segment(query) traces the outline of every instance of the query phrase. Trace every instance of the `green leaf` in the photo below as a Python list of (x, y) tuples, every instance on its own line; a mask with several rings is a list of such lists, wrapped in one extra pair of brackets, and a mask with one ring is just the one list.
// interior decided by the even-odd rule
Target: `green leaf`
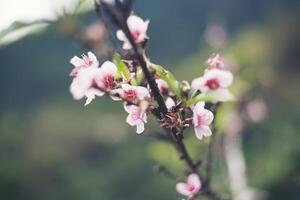
[(131, 78), (130, 77), (130, 73), (126, 65), (121, 59), (119, 54), (115, 53), (114, 56), (113, 62), (114, 62), (118, 70), (117, 78), (119, 75), (119, 77), (122, 76), (126, 78), (127, 79)]
[(142, 70), (142, 69), (139, 68), (137, 71), (136, 75), (136, 79), (137, 85), (140, 85), (141, 83), (144, 79), (144, 74)]
[(181, 98), (182, 94), (179, 81), (177, 81), (173, 74), (166, 70), (161, 66), (160, 65), (156, 65), (152, 64), (151, 66), (154, 68), (159, 78), (165, 81), (168, 85), (171, 91), (175, 94), (180, 98)]
[(223, 91), (218, 90), (216, 91), (210, 91), (203, 93), (200, 94), (195, 97), (190, 99), (187, 101), (187, 105), (191, 105), (199, 102), (202, 101), (215, 103), (216, 102), (223, 102), (234, 101), (235, 99), (234, 97), (229, 90), (221, 90)]

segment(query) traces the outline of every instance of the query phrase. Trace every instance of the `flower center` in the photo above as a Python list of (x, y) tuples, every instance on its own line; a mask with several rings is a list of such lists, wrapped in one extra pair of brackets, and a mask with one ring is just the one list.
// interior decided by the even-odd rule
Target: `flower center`
[(97, 83), (95, 79), (93, 79), (91, 83), (90, 88), (98, 88), (98, 87)]
[(136, 42), (138, 42), (139, 37), (141, 34), (142, 33), (138, 30), (134, 30), (132, 33), (133, 37)]
[(203, 121), (203, 116), (199, 115), (198, 116), (197, 118), (197, 122), (196, 126), (198, 127), (204, 124), (203, 122), (204, 120)]
[(188, 185), (187, 188), (188, 191), (193, 192), (195, 189), (196, 188), (192, 185)]
[(209, 89), (214, 90), (219, 88), (220, 86), (219, 82), (217, 78), (212, 78), (214, 79), (210, 79), (206, 81), (205, 86), (207, 86)]
[(90, 66), (91, 64), (92, 66), (93, 61), (88, 57), (89, 56), (83, 55), (83, 59), (86, 65)]
[(109, 74), (110, 75), (106, 75), (103, 80), (103, 83), (105, 88), (109, 89), (113, 87), (115, 82), (115, 77)]
[(133, 100), (137, 98), (137, 95), (135, 90), (130, 89), (126, 91), (124, 91), (124, 93), (125, 97), (129, 100)]

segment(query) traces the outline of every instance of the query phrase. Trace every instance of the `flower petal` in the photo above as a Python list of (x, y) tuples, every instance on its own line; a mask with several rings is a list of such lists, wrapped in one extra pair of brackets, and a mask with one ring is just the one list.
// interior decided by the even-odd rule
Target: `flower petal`
[(179, 182), (181, 183), (177, 183), (176, 186), (176, 188), (177, 192), (185, 196), (190, 196), (191, 194), (192, 193), (188, 190), (187, 189), (188, 185), (185, 183)]
[(131, 114), (129, 114), (126, 119), (126, 121), (129, 125), (134, 126), (138, 123), (137, 120), (135, 120), (133, 119)]
[(99, 65), (99, 60), (98, 62), (97, 58), (94, 53), (90, 52), (88, 52), (88, 57), (92, 62), (91, 67), (98, 67)]
[(139, 86), (137, 88), (138, 98), (141, 100), (148, 96), (149, 96), (149, 92), (148, 92), (147, 88)]
[(80, 66), (84, 66), (85, 64), (85, 62), (80, 58), (76, 56), (74, 56), (70, 61), (70, 63), (76, 67)]
[(208, 90), (207, 86), (205, 86), (206, 80), (204, 77), (201, 77), (194, 79), (191, 84), (192, 88), (199, 90), (202, 92), (204, 92)]
[(132, 48), (132, 46), (130, 42), (129, 41), (125, 41), (123, 44), (123, 46), (122, 46), (124, 50), (128, 50)]
[(204, 113), (205, 112), (203, 116), (202, 115), (203, 119), (202, 117), (203, 121), (202, 120), (203, 124), (207, 125), (211, 124), (214, 118), (214, 116), (212, 112), (206, 109), (205, 109)]
[(233, 74), (231, 72), (223, 70), (218, 70), (220, 71), (218, 76), (219, 82), (221, 86), (221, 87), (226, 88), (230, 86), (232, 84), (233, 80)]
[(127, 84), (121, 84), (122, 89), (125, 90), (133, 89), (133, 86), (130, 85), (126, 83)]
[(144, 131), (144, 123), (140, 123), (136, 125), (137, 128), (136, 131), (139, 135), (140, 134)]
[(115, 64), (110, 61), (105, 61), (101, 66), (100, 70), (101, 69), (103, 73), (107, 74), (111, 74), (115, 76), (115, 75), (117, 72), (117, 68)]
[(207, 137), (212, 135), (212, 133), (210, 127), (208, 126), (202, 125), (204, 126), (200, 126), (195, 129), (197, 138), (201, 140), (203, 137), (203, 136)]
[(205, 102), (201, 101), (202, 102), (198, 102), (195, 106), (194, 105), (193, 112), (197, 114), (201, 114), (203, 112), (205, 104)]
[(192, 174), (191, 174), (188, 176), (187, 183), (190, 185), (194, 186), (197, 190), (197, 193), (201, 187), (201, 182), (198, 175), (194, 173)]
[(169, 97), (168, 97), (165, 103), (166, 105), (169, 110), (176, 105), (175, 104), (175, 103), (173, 99)]
[(122, 30), (118, 30), (116, 33), (117, 38), (121, 41), (125, 41), (123, 42), (127, 41), (128, 41), (128, 40), (123, 31)]
[(85, 93), (85, 88), (81, 87), (80, 86), (76, 80), (74, 79), (72, 83), (71, 82), (70, 91), (72, 95), (75, 100), (78, 100), (84, 97)]
[(202, 140), (203, 136), (203, 129), (202, 131), (201, 126), (196, 127), (195, 125), (194, 129), (196, 137), (200, 140)]

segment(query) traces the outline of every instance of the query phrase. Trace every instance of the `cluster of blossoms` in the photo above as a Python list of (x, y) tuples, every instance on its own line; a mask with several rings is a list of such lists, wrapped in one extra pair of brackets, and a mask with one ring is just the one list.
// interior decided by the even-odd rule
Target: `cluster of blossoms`
[[(72, 58), (70, 62), (74, 67), (69, 75), (73, 77), (70, 91), (75, 100), (86, 98), (85, 105), (90, 104), (95, 97), (105, 95), (110, 96), (112, 100), (123, 102), (124, 109), (128, 114), (126, 121), (130, 126), (136, 126), (136, 132), (139, 134), (144, 132), (145, 124), (149, 115), (157, 110), (154, 95), (145, 79), (139, 75), (140, 68), (135, 59), (118, 59), (113, 62), (107, 60), (100, 66), (96, 56), (91, 52), (81, 58), (76, 56)], [(210, 57), (207, 62), (207, 67), (203, 75), (193, 80), (190, 87), (188, 81), (183, 81), (179, 82), (170, 76), (168, 71), (163, 69), (163, 73), (159, 73), (162, 67), (158, 68), (152, 67), (157, 65), (148, 66), (155, 80), (161, 96), (164, 98), (166, 106), (168, 110), (166, 116), (159, 119), (162, 127), (166, 129), (174, 129), (182, 130), (190, 126), (194, 127), (196, 137), (201, 140), (204, 137), (209, 137), (212, 133), (210, 126), (214, 118), (214, 114), (205, 107), (205, 100), (214, 103), (229, 100), (230, 94), (228, 88), (231, 84), (233, 80), (233, 76), (231, 72), (224, 70), (225, 64), (218, 54)], [(132, 15), (127, 18), (127, 24), (135, 44), (142, 45), (148, 40), (147, 32), (149, 20), (145, 21), (136, 15)], [(201, 187), (201, 183), (197, 174), (191, 174), (188, 178), (187, 183), (177, 183), (177, 191), (183, 195), (190, 197), (198, 193)], [(132, 45), (122, 30), (118, 30), (116, 33), (117, 38), (123, 42), (123, 50), (132, 50)]]

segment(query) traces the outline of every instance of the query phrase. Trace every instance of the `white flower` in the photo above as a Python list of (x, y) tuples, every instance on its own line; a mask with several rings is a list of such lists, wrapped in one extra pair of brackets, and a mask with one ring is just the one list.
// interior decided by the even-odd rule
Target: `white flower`
[(76, 77), (77, 78), (74, 78), (72, 83), (70, 87), (70, 91), (74, 99), (78, 100), (84, 97), (88, 98), (87, 99), (85, 105), (88, 105), (95, 97), (96, 96), (100, 96), (104, 95), (104, 92), (99, 89), (96, 83), (96, 78), (99, 73), (100, 73), (100, 69), (98, 68), (88, 68), (86, 69), (80, 70)]
[(112, 90), (115, 85), (116, 78), (117, 68), (115, 64), (109, 61), (107, 61), (103, 63), (99, 69), (100, 72), (96, 78), (96, 82), (98, 87), (105, 91), (109, 91)]
[(196, 174), (190, 174), (188, 177), (187, 181), (186, 183), (182, 182), (180, 182), (176, 184), (176, 188), (177, 192), (185, 196), (189, 196), (187, 197), (191, 198), (198, 193), (201, 188), (201, 182), (198, 175)]
[(132, 126), (136, 126), (137, 129), (136, 130), (137, 133), (140, 134), (144, 131), (144, 123), (147, 123), (147, 115), (145, 111), (138, 106), (134, 105), (124, 105), (124, 107), (125, 111), (129, 113), (129, 114), (126, 120), (127, 123)]
[(70, 60), (70, 63), (74, 65), (74, 67), (69, 75), (74, 77), (77, 76), (79, 70), (83, 68), (93, 67), (96, 68), (99, 66), (99, 63), (96, 57), (92, 52), (88, 52), (88, 53), (87, 57), (84, 53), (82, 56), (82, 58), (75, 56)]
[(132, 101), (142, 100), (149, 96), (150, 96), (149, 91), (148, 92), (147, 88), (139, 86), (134, 86), (127, 84), (122, 84), (120, 89), (115, 90), (122, 98), (127, 100)]
[(220, 54), (214, 54), (216, 55), (212, 55), (207, 61), (208, 66), (207, 68), (208, 70), (215, 69), (223, 69), (225, 67), (225, 63), (224, 62), (219, 55)]
[(70, 91), (73, 96), (74, 99), (78, 100), (84, 97), (88, 98), (87, 99), (85, 105), (88, 105), (95, 97), (96, 96), (103, 96), (105, 92), (112, 90), (115, 85), (115, 77), (117, 72), (117, 68), (116, 67), (112, 62), (108, 61), (107, 61), (102, 64), (101, 68), (93, 67), (83, 68), (79, 70), (70, 87)]
[[(146, 39), (148, 39), (147, 32), (148, 27), (149, 23), (149, 20), (144, 21), (144, 20), (139, 17), (135, 15), (130, 15), (127, 20), (127, 24), (129, 28), (131, 34), (136, 44), (142, 43)], [(118, 30), (116, 34), (119, 40), (124, 42), (123, 45), (123, 49), (127, 50), (132, 48), (132, 47), (128, 39), (122, 30)]]
[(204, 75), (201, 77), (197, 78), (192, 81), (192, 87), (195, 89), (199, 90), (203, 93), (205, 93), (210, 92), (210, 96), (214, 97), (213, 98), (213, 101), (227, 101), (233, 98), (231, 94), (228, 89), (228, 87), (232, 84), (233, 78), (233, 76), (231, 72), (223, 70), (217, 69), (212, 69), (207, 71), (206, 71)]
[(204, 136), (208, 137), (209, 136), (212, 134), (211, 130), (209, 126), (212, 122), (214, 117), (212, 112), (204, 108), (205, 104), (204, 102), (199, 102), (194, 106), (193, 111), (193, 121), (195, 133), (197, 138), (201, 140), (203, 137)]

